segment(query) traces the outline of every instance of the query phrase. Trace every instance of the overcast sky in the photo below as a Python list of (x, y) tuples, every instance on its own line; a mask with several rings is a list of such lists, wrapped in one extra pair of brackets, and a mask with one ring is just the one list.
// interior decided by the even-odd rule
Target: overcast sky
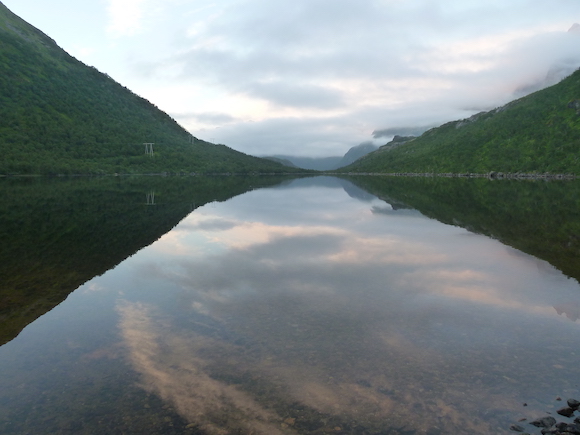
[(152, 0), (1, 0), (9, 9), (56, 40), (61, 47), (85, 63), (111, 75), (117, 81), (157, 105), (197, 137), (255, 155), (286, 154), (309, 156), (343, 155), (350, 147), (371, 139), (377, 144), (385, 144), (395, 133), (404, 134), (416, 127), (433, 126), (499, 106), (521, 95), (520, 88), (543, 81), (554, 66), (580, 67), (580, 32), (567, 31), (580, 19), (580, 0)]

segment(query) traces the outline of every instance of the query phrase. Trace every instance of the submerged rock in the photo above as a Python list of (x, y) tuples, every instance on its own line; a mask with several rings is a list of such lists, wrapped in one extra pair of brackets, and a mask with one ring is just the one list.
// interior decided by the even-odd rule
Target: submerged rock
[(531, 424), (537, 427), (549, 428), (555, 425), (556, 421), (554, 417), (548, 416), (546, 417), (540, 418), (530, 422), (530, 424)]
[(550, 428), (545, 428), (540, 432), (544, 435), (580, 435), (580, 425), (575, 423), (569, 424), (570, 423), (561, 422)]
[(558, 414), (566, 417), (570, 417), (573, 416), (575, 410), (569, 407), (567, 407), (557, 410), (557, 412)]

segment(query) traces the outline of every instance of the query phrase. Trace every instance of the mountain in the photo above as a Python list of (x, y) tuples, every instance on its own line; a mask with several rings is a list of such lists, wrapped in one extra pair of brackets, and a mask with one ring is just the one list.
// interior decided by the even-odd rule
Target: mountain
[(347, 166), (365, 155), (378, 149), (378, 146), (377, 146), (371, 142), (365, 142), (360, 144), (349, 149), (345, 155), (344, 155), (339, 163), (339, 167)]
[(379, 148), (371, 142), (365, 142), (350, 148), (344, 156), (317, 157), (307, 157), (283, 155), (267, 156), (265, 158), (280, 162), (288, 166), (292, 166), (305, 169), (323, 171), (334, 170), (352, 163), (359, 158)]
[(346, 172), (379, 172), (456, 173), (521, 172), (580, 173), (580, 161), (577, 154), (580, 149), (580, 69), (555, 85), (533, 93), (491, 111), (478, 113), (467, 119), (450, 122), (427, 131), (420, 136), (395, 147), (387, 146), (365, 156), (353, 164), (340, 170)]
[(239, 153), (223, 145), (214, 145), (195, 138), (164, 112), (94, 68), (87, 66), (66, 53), (51, 38), (18, 17), (0, 3), (0, 156), (0, 174), (137, 173), (166, 172), (208, 172), (212, 173), (287, 172), (292, 170), (273, 162)]

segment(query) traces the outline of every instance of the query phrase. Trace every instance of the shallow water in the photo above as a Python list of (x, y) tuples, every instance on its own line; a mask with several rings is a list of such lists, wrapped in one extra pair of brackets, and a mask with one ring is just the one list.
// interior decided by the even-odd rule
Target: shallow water
[[(468, 230), (428, 218), (416, 210), (392, 206), (345, 181), (322, 177), (296, 180), (273, 187), (252, 190), (223, 202), (210, 202), (192, 211), (174, 228), (109, 271), (86, 282), (58, 306), (29, 325), (16, 338), (0, 348), (0, 432), (5, 433), (180, 433), (203, 434), (508, 434), (510, 424), (543, 416), (563, 406), (555, 397), (580, 397), (580, 285), (545, 261)], [(538, 431), (523, 421), (530, 434)]]

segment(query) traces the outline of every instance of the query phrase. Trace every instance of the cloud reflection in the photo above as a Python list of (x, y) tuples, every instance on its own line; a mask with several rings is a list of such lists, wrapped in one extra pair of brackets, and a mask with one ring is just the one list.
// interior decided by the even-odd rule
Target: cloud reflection
[[(433, 420), (418, 418), (427, 415), (441, 415), (439, 424), (446, 430), (470, 428), (471, 433), (480, 433), (485, 424), (474, 416), (462, 415), (462, 411), (445, 404), (458, 392), (447, 388), (437, 379), (432, 380), (432, 390), (426, 390), (421, 378), (431, 375), (422, 364), (416, 364), (418, 353), (433, 356), (399, 337), (391, 336), (384, 341), (393, 354), (381, 364), (376, 365), (384, 354), (364, 345), (355, 350), (366, 350), (365, 358), (353, 360), (351, 355), (334, 354), (330, 360), (321, 354), (325, 347), (321, 342), (311, 349), (294, 349), (292, 339), (278, 343), (268, 342), (265, 348), (257, 345), (243, 347), (183, 330), (176, 331), (151, 307), (138, 303), (124, 303), (117, 308), (121, 316), (120, 328), (133, 365), (142, 375), (142, 387), (172, 404), (186, 418), (208, 434), (251, 433), (259, 434), (310, 433), (302, 428), (314, 424), (324, 429), (322, 433), (349, 433), (347, 421), (355, 420), (357, 426), (377, 431), (388, 426), (418, 430), (424, 433), (433, 427)], [(406, 365), (408, 373), (401, 378), (398, 364)], [(340, 366), (345, 357), (354, 367)], [(479, 405), (485, 404), (485, 397), (480, 397)]]
[(212, 343), (210, 339), (198, 336), (182, 337), (169, 333), (167, 326), (151, 318), (150, 308), (142, 304), (125, 303), (117, 307), (121, 317), (120, 329), (126, 345), (129, 349), (131, 360), (136, 370), (143, 374), (142, 382), (145, 389), (157, 394), (163, 399), (173, 404), (182, 415), (193, 422), (208, 434), (225, 435), (237, 430), (243, 433), (276, 434), (288, 433), (279, 430), (280, 420), (275, 414), (254, 401), (249, 395), (226, 383), (212, 378), (206, 370), (207, 362), (202, 356), (198, 357), (195, 352), (211, 347), (215, 353), (216, 348), (227, 346), (223, 343)]
[[(575, 315), (554, 303), (560, 297), (568, 303), (571, 297), (565, 291), (557, 298), (544, 290), (551, 280), (564, 278), (544, 271), (526, 256), (517, 256), (497, 242), (481, 236), (463, 237), (469, 233), (459, 228), (441, 225), (415, 214), (372, 214), (372, 204), (361, 205), (351, 199), (341, 214), (329, 209), (332, 202), (312, 202), (302, 214), (296, 210), (253, 216), (251, 198), (245, 201), (244, 218), (226, 208), (233, 202), (190, 216), (165, 242), (184, 244), (188, 237), (221, 247), (204, 256), (184, 256), (178, 251), (168, 260), (148, 260), (137, 272), (147, 271), (146, 280), (179, 290), (180, 312), (168, 308), (127, 302), (119, 306), (121, 331), (135, 369), (142, 374), (144, 387), (174, 404), (181, 414), (208, 433), (357, 433), (359, 427), (373, 434), (391, 428), (428, 433), (508, 433), (505, 418), (507, 412), (533, 418), (536, 408), (521, 409), (521, 396), (537, 388), (564, 386), (567, 381), (545, 367), (577, 367), (573, 354), (545, 350), (568, 349), (572, 323), (554, 315), (553, 306), (570, 317)], [(293, 190), (283, 194), (285, 204), (293, 204)], [(278, 203), (267, 201), (267, 211), (277, 210)], [(540, 376), (545, 384), (530, 383), (528, 379)]]

